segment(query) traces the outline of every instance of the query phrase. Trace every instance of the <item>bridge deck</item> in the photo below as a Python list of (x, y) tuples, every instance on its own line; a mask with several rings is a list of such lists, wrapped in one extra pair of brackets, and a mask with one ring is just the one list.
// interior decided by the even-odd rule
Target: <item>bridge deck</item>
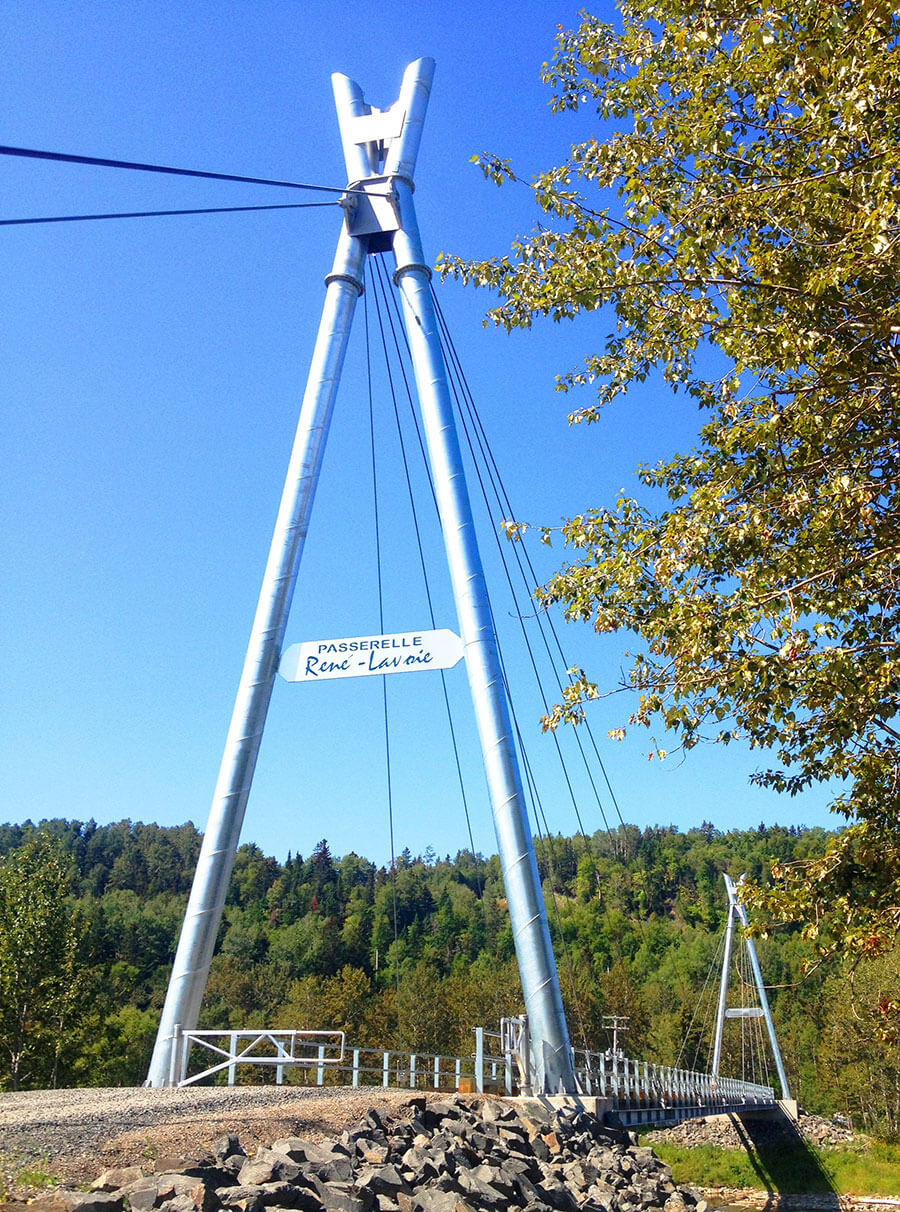
[[(282, 1084), (286, 1073), (294, 1072), (303, 1085), (393, 1089), (450, 1090), (473, 1094), (494, 1093), (510, 1096), (520, 1093), (516, 1075), (521, 1063), (511, 1047), (498, 1048), (499, 1034), (477, 1028), (475, 1054), (464, 1057), (353, 1047), (345, 1042), (343, 1032), (268, 1030), (198, 1031), (183, 1033), (182, 1070), (172, 1085), (187, 1086), (223, 1075), (229, 1086), (235, 1084), (237, 1068), (252, 1065), (274, 1071), (276, 1084)], [(778, 1104), (772, 1087), (632, 1059), (619, 1053), (595, 1053), (575, 1049), (574, 1060), (581, 1096), (598, 1113), (614, 1113), (624, 1125), (675, 1123), (686, 1119), (718, 1114), (743, 1114), (776, 1109)], [(188, 1065), (193, 1050), (206, 1056), (208, 1068), (191, 1071)]]

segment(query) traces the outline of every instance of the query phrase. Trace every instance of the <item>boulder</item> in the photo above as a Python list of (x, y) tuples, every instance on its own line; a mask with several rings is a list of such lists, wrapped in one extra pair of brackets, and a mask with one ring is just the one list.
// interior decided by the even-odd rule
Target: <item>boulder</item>
[(91, 1190), (113, 1192), (141, 1180), (144, 1176), (144, 1172), (140, 1166), (131, 1166), (111, 1169), (104, 1171), (91, 1185)]
[(233, 1134), (224, 1134), (215, 1140), (212, 1145), (212, 1151), (217, 1161), (222, 1162), (237, 1156), (246, 1156), (245, 1151), (241, 1145), (238, 1136)]
[(364, 1167), (358, 1173), (356, 1179), (356, 1185), (361, 1188), (366, 1187), (376, 1195), (387, 1195), (395, 1199), (398, 1192), (409, 1192), (411, 1188), (405, 1177), (392, 1165)]
[(373, 1192), (365, 1188), (357, 1188), (349, 1183), (332, 1183), (317, 1181), (316, 1185), (322, 1206), (329, 1212), (371, 1212), (374, 1207), (375, 1199)]
[(243, 1164), (237, 1176), (238, 1184), (243, 1185), (259, 1185), (275, 1182), (291, 1182), (301, 1175), (301, 1166), (281, 1151), (263, 1149), (252, 1159), (248, 1158)]
[(98, 1190), (86, 1192), (60, 1188), (55, 1191), (38, 1196), (30, 1203), (30, 1207), (41, 1212), (122, 1212), (124, 1205), (124, 1199), (121, 1192), (107, 1192)]

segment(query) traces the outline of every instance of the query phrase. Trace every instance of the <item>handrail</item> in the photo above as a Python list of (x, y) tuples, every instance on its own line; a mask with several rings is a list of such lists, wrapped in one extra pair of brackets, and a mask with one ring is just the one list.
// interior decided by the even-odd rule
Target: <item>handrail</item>
[(777, 1106), (774, 1088), (760, 1084), (635, 1060), (620, 1053), (598, 1053), (577, 1048), (573, 1051), (577, 1076), (585, 1094), (610, 1100), (611, 1105), (627, 1124), (673, 1119), (683, 1119), (729, 1111)]
[[(509, 1095), (519, 1092), (515, 1048), (528, 1045), (510, 1029), (503, 1033), (475, 1027), (475, 1050), (467, 1057), (347, 1045), (344, 1032), (260, 1029), (179, 1031), (181, 1046), (182, 1070), (178, 1086), (187, 1086), (227, 1071), (228, 1085), (234, 1085), (238, 1064), (275, 1068), (277, 1084), (282, 1084), (286, 1069), (305, 1070), (319, 1087), (326, 1083), (326, 1071), (352, 1087), (369, 1086), (468, 1091), (480, 1094), (490, 1090)], [(769, 1086), (636, 1060), (619, 1053), (573, 1049), (574, 1064), (582, 1094), (600, 1099), (626, 1124), (675, 1121), (709, 1114), (775, 1107), (775, 1091)], [(188, 1076), (189, 1057), (194, 1047), (216, 1056), (215, 1064)]]

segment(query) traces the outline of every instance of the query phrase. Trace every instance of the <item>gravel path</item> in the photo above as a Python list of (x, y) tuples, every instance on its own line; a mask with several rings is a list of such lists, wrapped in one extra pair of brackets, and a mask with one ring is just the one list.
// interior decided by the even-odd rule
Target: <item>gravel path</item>
[(237, 1133), (248, 1152), (281, 1136), (300, 1135), (316, 1139), (337, 1134), (361, 1119), (370, 1106), (391, 1114), (408, 1102), (411, 1093), (373, 1088), (358, 1091), (334, 1089), (266, 1086), (171, 1089), (107, 1088), (0, 1093), (0, 1186), (20, 1198), (33, 1190), (22, 1179), (22, 1170), (38, 1168), (59, 1181), (88, 1183), (106, 1168), (128, 1164), (152, 1167), (156, 1158), (189, 1156), (205, 1150), (216, 1137), (227, 1131)]

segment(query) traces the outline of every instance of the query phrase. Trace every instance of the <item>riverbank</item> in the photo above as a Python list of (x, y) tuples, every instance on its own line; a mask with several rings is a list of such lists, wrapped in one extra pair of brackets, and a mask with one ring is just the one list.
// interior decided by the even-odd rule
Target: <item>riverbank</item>
[(640, 1136), (672, 1169), (674, 1177), (715, 1194), (716, 1202), (738, 1207), (830, 1209), (838, 1206), (836, 1201), (855, 1200), (860, 1209), (878, 1207), (900, 1209), (900, 1148), (854, 1132), (848, 1125), (802, 1114), (798, 1121), (717, 1116), (688, 1121), (670, 1129), (646, 1131)]
[(842, 1212), (896, 1212), (900, 1207), (900, 1198), (829, 1194), (803, 1194), (781, 1195), (754, 1188), (701, 1188), (697, 1188), (718, 1212), (727, 1212), (731, 1209), (741, 1212), (834, 1212), (837, 1208)]

